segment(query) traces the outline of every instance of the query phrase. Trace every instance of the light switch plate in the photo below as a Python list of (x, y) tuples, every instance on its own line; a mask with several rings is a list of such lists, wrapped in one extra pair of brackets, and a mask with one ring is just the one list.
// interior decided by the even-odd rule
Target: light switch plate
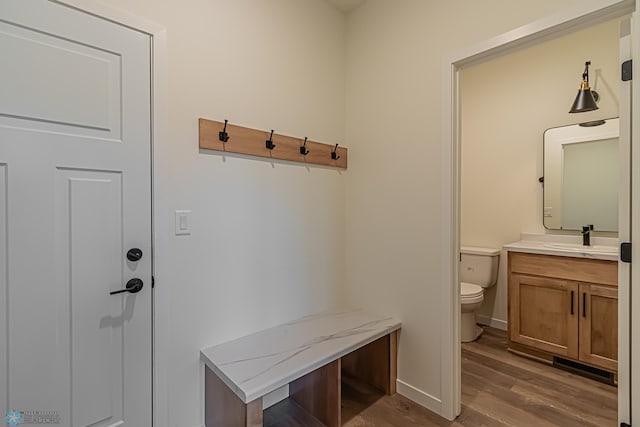
[(191, 210), (175, 210), (175, 235), (190, 235), (191, 233), (190, 224), (191, 226)]

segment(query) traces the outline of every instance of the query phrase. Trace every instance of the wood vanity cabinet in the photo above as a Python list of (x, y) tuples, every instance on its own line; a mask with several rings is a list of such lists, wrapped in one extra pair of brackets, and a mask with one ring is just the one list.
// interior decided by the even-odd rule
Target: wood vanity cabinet
[(509, 340), (511, 350), (549, 360), (555, 355), (613, 372), (617, 372), (617, 262), (613, 261), (524, 253), (509, 251), (508, 256)]

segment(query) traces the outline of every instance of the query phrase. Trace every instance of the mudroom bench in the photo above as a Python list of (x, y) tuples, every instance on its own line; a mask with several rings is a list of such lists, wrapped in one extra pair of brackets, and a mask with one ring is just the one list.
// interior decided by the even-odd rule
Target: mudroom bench
[[(336, 310), (306, 317), (221, 344), (201, 350), (201, 359), (205, 366), (205, 427), (251, 427), (285, 425), (293, 420), (301, 425), (341, 427), (341, 381), (342, 375), (367, 383), (387, 394), (395, 394), (396, 388), (397, 335), (402, 323), (392, 318), (377, 315), (361, 310)], [(262, 397), (287, 385), (290, 397), (263, 411)]]

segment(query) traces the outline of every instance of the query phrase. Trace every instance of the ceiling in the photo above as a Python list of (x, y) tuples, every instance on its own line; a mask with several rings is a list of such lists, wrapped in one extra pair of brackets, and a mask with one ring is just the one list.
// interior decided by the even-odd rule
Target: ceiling
[(366, 0), (326, 0), (340, 10), (346, 13), (362, 5)]

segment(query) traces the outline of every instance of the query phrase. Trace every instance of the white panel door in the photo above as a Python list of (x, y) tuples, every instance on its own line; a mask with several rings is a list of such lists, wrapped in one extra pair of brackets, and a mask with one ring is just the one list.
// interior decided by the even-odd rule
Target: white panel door
[[(46, 420), (70, 427), (151, 426), (152, 349), (150, 95), (150, 40), (149, 36), (59, 4), (43, 0), (1, 0), (0, 9), (0, 239), (0, 421), (9, 411), (26, 425)], [(139, 292), (110, 293), (124, 288), (131, 279), (140, 279), (144, 285)], [(137, 247), (142, 253), (141, 260), (128, 260), (127, 251)]]

